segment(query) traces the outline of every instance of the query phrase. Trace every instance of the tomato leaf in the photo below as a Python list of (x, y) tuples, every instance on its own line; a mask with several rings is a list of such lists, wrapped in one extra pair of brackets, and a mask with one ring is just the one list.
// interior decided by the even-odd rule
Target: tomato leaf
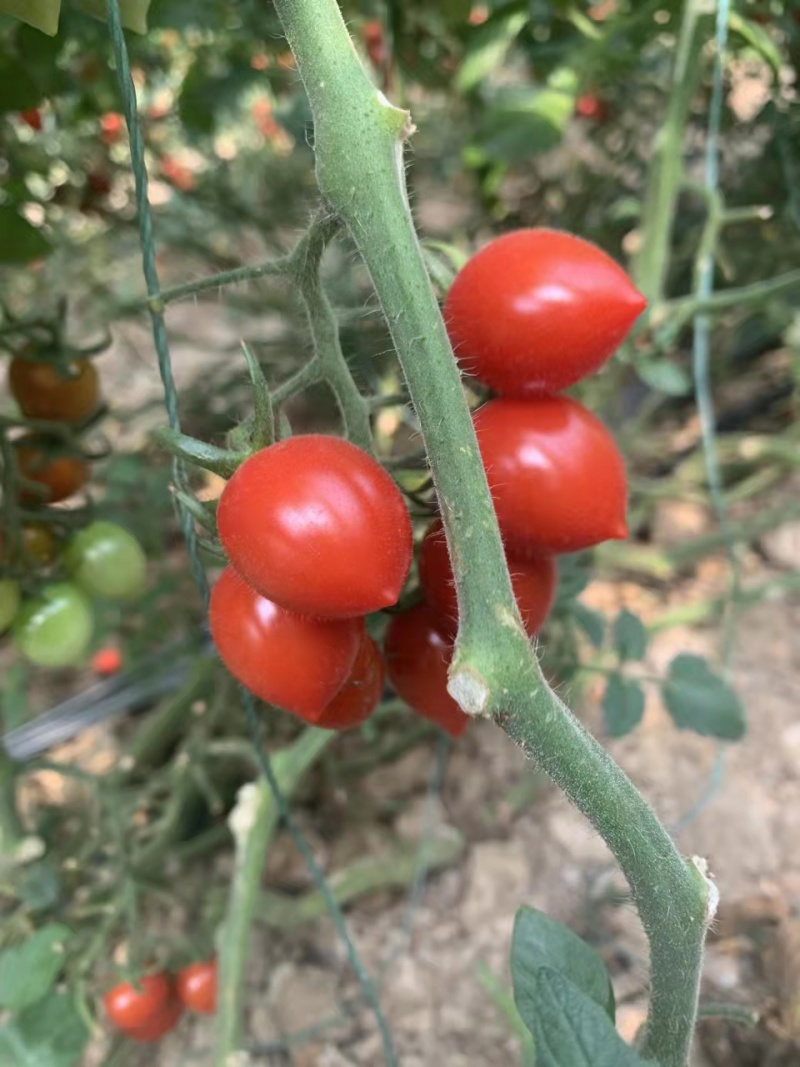
[(531, 976), (543, 967), (567, 977), (575, 988), (599, 1005), (610, 1019), (614, 1017), (614, 994), (605, 965), (595, 950), (563, 924), (542, 912), (530, 907), (521, 907), (516, 913), (512, 938), (511, 962), (515, 999), (522, 1015), (526, 1018), (521, 1001), (526, 1001)]
[(613, 630), (613, 639), (615, 648), (621, 662), (633, 660), (640, 660), (644, 657), (647, 646), (647, 633), (640, 617), (624, 609), (616, 618)]
[(729, 16), (729, 26), (731, 31), (741, 37), (770, 64), (776, 76), (780, 75), (783, 63), (780, 51), (767, 29), (763, 26), (742, 16), (736, 12), (731, 12)]
[(680, 654), (671, 661), (667, 677), (662, 686), (662, 695), (664, 703), (676, 726), (680, 729), (689, 729), (703, 736), (709, 736), (729, 741), (739, 740), (747, 730), (744, 709), (736, 693), (721, 677), (714, 673), (704, 658), (689, 654)]
[(63, 964), (64, 956), (64, 945), (71, 933), (66, 926), (59, 924), (49, 924), (34, 933), (21, 944), (8, 947), (0, 955), (0, 1005), (12, 1011), (21, 1011), (41, 1000), (50, 990)]
[(640, 685), (635, 681), (614, 673), (609, 676), (602, 704), (606, 733), (613, 738), (621, 737), (631, 732), (641, 721), (645, 706), (645, 697)]
[(64, 994), (52, 994), (15, 1018), (0, 1029), (0, 1067), (76, 1067), (82, 1056), (88, 1037), (88, 1031), (72, 1000)]
[(0, 56), (0, 112), (8, 112), (19, 111), (34, 107), (41, 102), (43, 94), (41, 90), (30, 74), (25, 63), (21, 60), (9, 55)]
[(456, 77), (456, 87), (463, 92), (467, 92), (474, 88), (494, 70), (502, 64), (508, 52), (527, 21), (527, 13), (513, 10), (499, 12), (471, 34), (464, 59)]
[(576, 623), (586, 635), (595, 648), (600, 648), (603, 644), (605, 629), (605, 621), (600, 614), (588, 608), (577, 600), (569, 607)]
[(684, 396), (690, 394), (692, 387), (691, 379), (684, 369), (677, 364), (666, 359), (637, 363), (635, 370), (641, 380), (655, 390), (669, 396)]
[(0, 14), (9, 15), (22, 21), (51, 36), (55, 35), (58, 29), (61, 0), (0, 0)]
[(10, 205), (2, 205), (0, 209), (0, 263), (25, 263), (45, 255), (50, 251), (50, 244), (42, 234)]

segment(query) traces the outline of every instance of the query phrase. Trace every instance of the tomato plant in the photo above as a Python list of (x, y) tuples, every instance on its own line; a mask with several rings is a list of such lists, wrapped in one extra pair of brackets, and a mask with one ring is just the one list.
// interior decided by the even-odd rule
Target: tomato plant
[(172, 980), (166, 971), (159, 971), (152, 974), (143, 976), (136, 985), (127, 982), (118, 984), (105, 994), (104, 1005), (107, 1016), (114, 1026), (129, 1035), (146, 1032), (150, 1032), (151, 1028), (158, 1029), (171, 1014), (175, 1000), (175, 992)]
[(222, 492), (217, 517), (220, 537), (232, 565), (258, 592), (291, 611), (332, 618), (362, 615), (395, 604), (408, 573), (412, 554), (412, 530), (403, 498), (388, 473), (369, 455), (346, 440), (320, 435), (296, 436), (256, 453), (240, 466)]
[(178, 973), (176, 982), (177, 996), (184, 1007), (200, 1014), (212, 1014), (216, 1011), (217, 995), (217, 964), (216, 960), (192, 963)]
[(69, 366), (67, 373), (53, 363), (20, 357), (11, 360), (9, 367), (9, 387), (23, 414), (30, 418), (49, 420), (58, 420), (72, 423), (81, 422), (95, 411), (100, 399), (98, 374), (92, 361), (85, 359), (75, 360)]
[(625, 515), (627, 490), (624, 463), (610, 434), (599, 420), (578, 402), (562, 395), (525, 400), (499, 399), (487, 403), (475, 413), (474, 422), (481, 454), (491, 488), (500, 528), (509, 551), (521, 558), (529, 555), (574, 552), (610, 539), (623, 539), (628, 535)]
[(74, 581), (90, 595), (111, 599), (126, 599), (136, 595), (143, 590), (146, 580), (146, 558), (140, 544), (130, 532), (115, 523), (99, 520), (92, 523), (76, 534), (65, 553), (65, 562)]
[(543, 228), (514, 231), (490, 242), (468, 261), (456, 277), (445, 301), (444, 316), (453, 347), (464, 369), (503, 395), (522, 396), (562, 390), (594, 371), (617, 349), (647, 304), (620, 266), (595, 245), (571, 234)]
[(68, 498), (79, 490), (89, 478), (89, 465), (83, 458), (73, 455), (67, 455), (57, 452), (60, 442), (43, 435), (29, 433), (15, 442), (16, 456), (20, 474), (26, 479), (42, 486), (44, 491), (43, 496), (22, 487), (20, 491), (20, 501), (27, 504), (55, 503)]
[(352, 728), (364, 722), (375, 711), (383, 693), (385, 671), (380, 650), (375, 642), (365, 634), (349, 677), (340, 691), (315, 721), (315, 725), (328, 730), (343, 730)]
[(20, 607), (21, 597), (18, 583), (12, 579), (0, 579), (0, 633), (6, 632), (16, 617)]
[[(458, 606), (447, 542), (440, 519), (435, 520), (428, 529), (420, 547), (418, 560), (420, 584), (427, 603), (445, 620), (444, 624), (454, 629), (458, 619)], [(532, 638), (542, 626), (554, 601), (557, 578), (557, 570), (553, 558), (545, 556), (533, 556), (524, 560), (508, 559), (514, 593), (526, 631)]]
[(222, 660), (234, 676), (260, 698), (310, 721), (316, 721), (346, 682), (355, 661), (363, 636), (363, 621), (359, 619), (315, 619), (294, 614), (261, 596), (240, 577), (232, 567), (227, 567), (211, 591), (210, 624), (213, 638)]
[(62, 582), (45, 586), (36, 598), (24, 604), (13, 626), (14, 641), (25, 657), (35, 664), (48, 667), (74, 666), (78, 663), (88, 647), (94, 627), (94, 617), (90, 603), (80, 589), (70, 583)]
[(388, 676), (396, 692), (418, 714), (431, 720), (454, 737), (461, 736), (469, 723), (469, 718), (447, 692), (448, 667), (452, 656), (452, 640), (442, 632), (440, 618), (427, 604), (421, 604), (392, 617), (387, 630), (384, 647)]

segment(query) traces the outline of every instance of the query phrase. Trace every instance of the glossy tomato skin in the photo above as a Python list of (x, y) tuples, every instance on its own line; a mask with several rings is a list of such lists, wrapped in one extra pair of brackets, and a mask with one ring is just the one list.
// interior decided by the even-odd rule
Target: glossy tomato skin
[(212, 590), (209, 615), (212, 635), (221, 658), (232, 674), (248, 689), (263, 700), (293, 713), (310, 722), (315, 722), (345, 683), (353, 667), (363, 637), (363, 619), (317, 619), (294, 614), (260, 595), (239, 577), (233, 567), (226, 567)]
[(184, 1008), (179, 1000), (174, 999), (148, 1024), (140, 1028), (124, 1031), (131, 1040), (141, 1043), (153, 1043), (159, 1041), (175, 1028), (183, 1013)]
[(86, 359), (75, 360), (69, 367), (70, 374), (65, 374), (53, 363), (17, 357), (11, 360), (9, 367), (9, 388), (24, 415), (30, 418), (63, 421), (73, 423), (81, 422), (95, 411), (99, 403), (99, 378), (93, 363)]
[(89, 464), (81, 458), (71, 455), (51, 455), (52, 450), (59, 443), (50, 441), (42, 435), (29, 434), (15, 442), (16, 457), (20, 474), (29, 480), (41, 485), (45, 491), (44, 495), (40, 495), (31, 490), (20, 489), (20, 501), (25, 504), (57, 503), (71, 496), (82, 488), (89, 478)]
[(626, 513), (627, 488), (624, 462), (610, 434), (596, 417), (576, 401), (559, 395), (528, 400), (496, 399), (486, 404), (475, 413), (474, 424), (502, 535), (509, 553), (521, 559), (531, 556), (575, 552), (610, 539), (623, 539), (627, 536)]
[(91, 604), (81, 591), (71, 583), (59, 582), (43, 587), (36, 599), (24, 603), (14, 623), (13, 638), (20, 651), (30, 662), (42, 667), (66, 667), (76, 665), (87, 651), (94, 628), (94, 617)]
[(494, 239), (471, 258), (457, 276), (445, 301), (444, 316), (455, 353), (464, 369), (502, 395), (521, 397), (563, 390), (596, 370), (619, 346), (647, 304), (620, 266), (596, 246), (571, 234), (548, 229), (522, 229)]
[(74, 581), (90, 595), (110, 599), (128, 599), (142, 592), (146, 583), (146, 559), (143, 549), (135, 537), (127, 530), (115, 523), (99, 520), (90, 524), (76, 534), (65, 553), (65, 561)]
[(340, 691), (322, 713), (315, 723), (318, 727), (331, 730), (346, 730), (360, 725), (370, 717), (378, 706), (383, 692), (385, 672), (380, 650), (374, 640), (365, 634), (349, 677)]
[(138, 1031), (150, 1026), (161, 1017), (174, 1001), (174, 990), (172, 982), (166, 971), (161, 971), (142, 977), (137, 986), (127, 982), (119, 984), (105, 994), (104, 1005), (109, 1020), (119, 1029), (127, 1033)]
[(178, 973), (176, 985), (178, 998), (187, 1009), (202, 1014), (212, 1014), (216, 1011), (217, 999), (217, 964), (216, 960), (192, 963)]
[(384, 648), (388, 676), (397, 694), (418, 714), (434, 722), (453, 737), (460, 737), (469, 723), (469, 718), (460, 708), (447, 691), (448, 670), (453, 650), (452, 639), (441, 630), (441, 618), (426, 604), (420, 604), (406, 611), (393, 616), (387, 629)]
[(231, 564), (258, 592), (293, 612), (328, 618), (343, 618), (367, 614), (395, 603), (408, 574), (412, 553), (412, 534), (410, 520), (402, 496), (387, 472), (365, 452), (345, 440), (321, 435), (294, 436), (254, 454), (239, 467), (222, 492), (217, 515), (219, 534)]
[[(449, 630), (455, 631), (458, 620), (458, 606), (448, 548), (441, 520), (435, 520), (428, 529), (420, 547), (418, 560), (420, 584), (426, 601), (442, 618)], [(557, 570), (554, 560), (547, 556), (534, 556), (524, 560), (508, 559), (513, 589), (526, 631), (530, 637), (535, 636), (547, 617), (554, 601), (557, 581)]]

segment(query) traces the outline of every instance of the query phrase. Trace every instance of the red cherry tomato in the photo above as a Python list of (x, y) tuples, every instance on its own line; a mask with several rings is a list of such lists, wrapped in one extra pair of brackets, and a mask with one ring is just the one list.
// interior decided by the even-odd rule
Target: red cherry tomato
[(54, 363), (14, 357), (9, 366), (9, 387), (22, 412), (30, 418), (71, 422), (81, 422), (95, 411), (100, 399), (98, 375), (93, 363), (85, 359), (76, 360), (69, 367), (70, 374), (64, 374)]
[(43, 496), (24, 489), (20, 489), (20, 501), (25, 504), (56, 503), (74, 494), (85, 484), (89, 477), (89, 464), (80, 457), (69, 455), (49, 455), (58, 444), (43, 435), (29, 434), (15, 442), (16, 457), (20, 474), (28, 480), (42, 485), (46, 491)]
[[(457, 600), (448, 548), (441, 520), (436, 520), (429, 528), (420, 547), (418, 564), (420, 584), (427, 603), (440, 615), (450, 629), (454, 629), (458, 620)], [(532, 638), (542, 626), (554, 601), (557, 577), (557, 569), (552, 557), (535, 556), (524, 561), (508, 559), (513, 589), (526, 631)]]
[(340, 618), (367, 614), (395, 603), (408, 574), (412, 553), (411, 523), (400, 492), (386, 471), (369, 455), (345, 440), (319, 435), (294, 437), (258, 452), (243, 463), (225, 486), (218, 508), (218, 531), (231, 564), (258, 592), (293, 612), (323, 617)]
[(150, 1023), (140, 1028), (126, 1031), (127, 1036), (134, 1041), (144, 1043), (157, 1042), (174, 1029), (183, 1013), (183, 1005), (177, 1000), (172, 1000)]
[(354, 664), (363, 635), (363, 621), (359, 619), (334, 620), (310, 618), (294, 614), (261, 596), (229, 566), (223, 572), (212, 591), (210, 603), (210, 627), (217, 649), (225, 665), (240, 682), (263, 700), (294, 713), (308, 721), (316, 721), (346, 682)]
[(378, 20), (369, 20), (364, 24), (363, 35), (368, 56), (374, 67), (381, 69), (388, 61), (388, 50), (382, 23)]
[(374, 641), (365, 634), (349, 678), (341, 690), (315, 721), (316, 726), (330, 730), (343, 730), (352, 728), (364, 722), (375, 710), (381, 698), (384, 685), (384, 668), (380, 650)]
[(524, 229), (496, 238), (470, 259), (457, 276), (446, 299), (444, 314), (452, 344), (462, 367), (501, 394), (520, 397), (564, 389), (599, 368), (621, 343), (647, 304), (620, 266), (595, 245), (570, 234), (547, 229)]
[(100, 127), (101, 131), (100, 136), (102, 141), (107, 145), (111, 145), (119, 141), (123, 135), (124, 129), (124, 118), (120, 113), (114, 112), (108, 112), (101, 116), (100, 123)]
[(25, 109), (19, 113), (19, 119), (35, 131), (41, 131), (42, 127), (42, 117), (39, 108), (33, 108)]
[(91, 660), (91, 669), (97, 674), (104, 676), (112, 676), (120, 671), (122, 664), (122, 656), (120, 650), (112, 646), (108, 646), (97, 651), (93, 656)]
[(188, 1009), (201, 1014), (212, 1014), (216, 1011), (217, 995), (217, 964), (216, 960), (201, 962), (196, 962), (180, 971), (177, 977), (177, 995), (182, 1004)]
[(609, 118), (609, 108), (607, 103), (595, 93), (587, 92), (579, 96), (576, 101), (575, 112), (578, 116), (594, 122), (603, 123)]
[(172, 982), (166, 971), (160, 971), (141, 978), (137, 986), (127, 982), (119, 984), (106, 993), (104, 999), (105, 1009), (110, 1021), (119, 1029), (125, 1032), (139, 1031), (153, 1024), (161, 1016), (174, 1000), (174, 991)]
[(418, 714), (431, 720), (454, 737), (460, 737), (469, 723), (469, 718), (447, 692), (448, 667), (452, 656), (452, 641), (440, 631), (441, 620), (427, 604), (420, 604), (392, 618), (387, 630), (384, 647), (388, 674), (391, 682), (398, 695)]
[(609, 539), (624, 539), (627, 535), (626, 517), (626, 480), (624, 462), (612, 438), (601, 422), (578, 402), (560, 395), (528, 400), (497, 399), (486, 404), (475, 413), (474, 423), (502, 534), (509, 552), (521, 559), (532, 555), (575, 552)]

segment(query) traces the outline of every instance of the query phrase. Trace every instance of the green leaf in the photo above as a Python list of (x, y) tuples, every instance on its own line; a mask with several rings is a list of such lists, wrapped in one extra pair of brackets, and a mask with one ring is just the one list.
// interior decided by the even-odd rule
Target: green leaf
[[(147, 15), (151, 0), (118, 0), (122, 24), (125, 28), (140, 34), (146, 34), (148, 29), (147, 22)], [(107, 9), (106, 0), (80, 0), (81, 8), (98, 19), (105, 21), (107, 17)]]
[(735, 12), (731, 12), (729, 16), (729, 26), (731, 31), (739, 35), (771, 65), (776, 75), (779, 76), (783, 65), (780, 51), (765, 26), (750, 20)]
[(8, 55), (0, 55), (0, 113), (19, 111), (34, 107), (42, 101), (43, 94), (41, 89), (30, 75), (26, 65), (21, 59)]
[(498, 13), (472, 33), (467, 46), (466, 53), (455, 80), (456, 88), (463, 92), (471, 90), (494, 70), (501, 65), (513, 43), (527, 22), (527, 13), (516, 11)]
[(79, 1014), (72, 1000), (65, 994), (53, 994), (24, 1012), (0, 1029), (0, 1067), (78, 1067), (89, 1036), (85, 1022)]
[(72, 932), (66, 926), (59, 924), (49, 924), (31, 935), (23, 943), (6, 948), (0, 955), (0, 1005), (12, 1011), (21, 1011), (41, 1000), (50, 990), (63, 965), (64, 957), (64, 945)]
[(666, 359), (638, 363), (635, 368), (638, 375), (643, 382), (659, 392), (669, 396), (686, 396), (691, 392), (692, 382), (685, 370), (677, 364)]
[(25, 263), (49, 253), (50, 245), (40, 231), (33, 226), (10, 205), (0, 206), (0, 263)]
[(605, 621), (602, 615), (588, 608), (578, 600), (570, 605), (570, 610), (577, 625), (581, 628), (595, 648), (600, 648), (603, 644), (605, 629)]
[(517, 910), (512, 937), (511, 965), (516, 1003), (525, 1019), (521, 1001), (525, 1001), (532, 976), (542, 968), (547, 968), (568, 978), (575, 988), (599, 1005), (611, 1019), (614, 1015), (614, 994), (605, 965), (595, 950), (563, 924), (541, 912), (528, 906)]
[(640, 660), (644, 657), (647, 646), (647, 633), (640, 618), (627, 610), (622, 610), (614, 622), (613, 635), (613, 642), (621, 663), (632, 660)]
[(622, 1040), (608, 1016), (599, 1005), (562, 974), (548, 967), (536, 970), (522, 997), (516, 996), (520, 1012), (533, 1033), (537, 1057), (537, 1067), (645, 1067), (653, 1061), (645, 1061)]
[(55, 35), (58, 29), (61, 0), (0, 0), (0, 14), (5, 14), (16, 18), (51, 36)]
[(645, 706), (645, 697), (640, 685), (634, 680), (625, 678), (617, 672), (609, 676), (602, 704), (606, 733), (613, 738), (621, 737), (631, 732), (641, 721)]
[(689, 654), (680, 654), (671, 661), (667, 677), (662, 686), (662, 695), (665, 705), (675, 724), (680, 729), (689, 729), (703, 736), (709, 736), (730, 741), (739, 740), (747, 730), (744, 709), (737, 695), (723, 679), (714, 673), (704, 658)]

